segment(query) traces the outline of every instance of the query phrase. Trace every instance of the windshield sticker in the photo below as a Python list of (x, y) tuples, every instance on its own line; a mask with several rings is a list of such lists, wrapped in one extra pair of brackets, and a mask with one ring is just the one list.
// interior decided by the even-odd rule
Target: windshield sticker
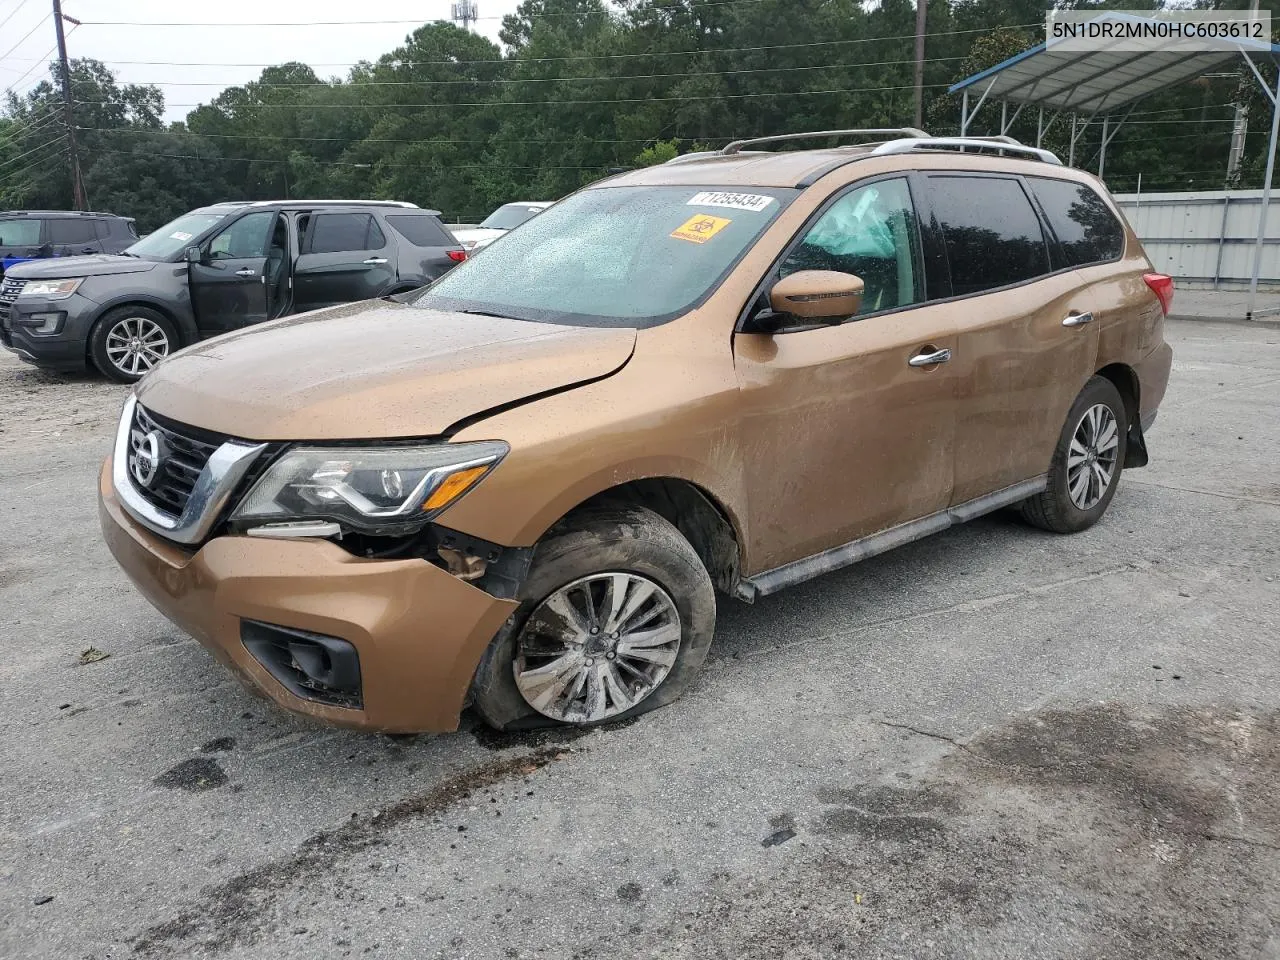
[(701, 244), (717, 234), (730, 224), (732, 220), (706, 215), (695, 215), (669, 235), (673, 238), (677, 238)]
[(760, 212), (767, 208), (776, 199), (770, 196), (727, 192), (702, 192), (697, 194), (688, 201), (687, 205), (721, 207), (745, 210), (755, 212)]
[(187, 241), (192, 238), (193, 234), (179, 231), (171, 233), (169, 238), (180, 241)]

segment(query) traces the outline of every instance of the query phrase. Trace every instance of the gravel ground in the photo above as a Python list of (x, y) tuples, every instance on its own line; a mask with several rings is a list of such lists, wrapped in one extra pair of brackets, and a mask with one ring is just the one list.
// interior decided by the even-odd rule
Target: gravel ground
[(1004, 515), (981, 520), (749, 606), (723, 601), (716, 643), (702, 680), (678, 704), (619, 729), (500, 739), (469, 723), (453, 736), (394, 738), (315, 728), (254, 698), (132, 591), (99, 540), (93, 482), (125, 390), (94, 379), (51, 378), (0, 356), (0, 601), (7, 613), (0, 648), (0, 957), (78, 958), (683, 958), (976, 957), (985, 958), (1280, 958), (1280, 661), (1275, 617), (1280, 605), (1280, 330), (1171, 323), (1175, 376), (1151, 440), (1152, 466), (1127, 474), (1105, 521), (1075, 538), (1043, 535)]

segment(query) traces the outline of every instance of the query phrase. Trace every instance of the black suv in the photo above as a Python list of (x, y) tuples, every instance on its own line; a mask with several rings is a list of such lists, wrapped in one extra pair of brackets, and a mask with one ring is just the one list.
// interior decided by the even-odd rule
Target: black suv
[(83, 370), (89, 362), (112, 379), (134, 382), (170, 353), (198, 340), (284, 315), (349, 302), (408, 292), (434, 280), (467, 257), (462, 247), (439, 221), (439, 214), (407, 203), (370, 201), (273, 201), (222, 203), (194, 210), (132, 244), (119, 256), (99, 255), (21, 264), (11, 269), (0, 286), (0, 342), (25, 360), (52, 369)]
[(133, 219), (107, 213), (59, 211), (0, 211), (0, 277), (11, 266), (28, 260), (102, 253), (119, 253), (138, 240)]

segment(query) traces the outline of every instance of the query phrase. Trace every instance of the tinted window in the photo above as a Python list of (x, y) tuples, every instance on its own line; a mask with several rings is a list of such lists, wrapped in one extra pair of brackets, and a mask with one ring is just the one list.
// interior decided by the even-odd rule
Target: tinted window
[(660, 324), (684, 312), (712, 290), (798, 191), (790, 189), (728, 187), (728, 192), (705, 186), (617, 186), (583, 190), (559, 202), (443, 276), (415, 301), (415, 307), (486, 312), (535, 321), (596, 326), (639, 327)]
[(7, 246), (36, 246), (40, 244), (40, 235), (41, 221), (37, 219), (27, 218), (0, 220), (0, 244)]
[(209, 244), (209, 255), (211, 259), (243, 259), (263, 257), (267, 256), (267, 243), (270, 230), (276, 218), (276, 213), (263, 211), (249, 214), (240, 218), (212, 239)]
[(84, 244), (96, 241), (96, 234), (93, 220), (89, 218), (68, 218), (64, 219), (50, 219), (47, 223), (47, 235), (50, 242), (57, 245), (68, 244)]
[(351, 252), (382, 249), (386, 243), (385, 238), (373, 217), (368, 214), (346, 213), (318, 214), (313, 225), (309, 253)]
[(386, 219), (393, 229), (411, 243), (420, 247), (447, 246), (453, 247), (458, 245), (453, 237), (447, 233), (435, 217), (427, 215), (388, 215)]
[(891, 179), (851, 190), (826, 210), (780, 267), (781, 277), (800, 270), (831, 270), (856, 275), (864, 281), (864, 295), (859, 313), (868, 313), (917, 303), (916, 220), (905, 179)]
[(948, 258), (954, 295), (970, 294), (1030, 279), (1049, 272), (1047, 247), (1039, 221), (1029, 200), (1018, 181), (999, 177), (930, 177), (932, 205), (943, 233)]
[(1068, 265), (1075, 266), (1117, 259), (1123, 251), (1124, 229), (1101, 197), (1087, 185), (1043, 178), (1030, 178), (1029, 183), (1064, 251)]

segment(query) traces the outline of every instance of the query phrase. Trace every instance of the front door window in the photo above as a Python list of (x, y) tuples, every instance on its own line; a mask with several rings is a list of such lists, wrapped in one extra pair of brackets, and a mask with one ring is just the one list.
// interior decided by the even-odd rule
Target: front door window
[(830, 270), (856, 275), (864, 281), (864, 295), (859, 315), (908, 306), (922, 300), (916, 239), (918, 232), (909, 191), (905, 180), (900, 178), (881, 181), (851, 190), (835, 201), (822, 215), (782, 263), (779, 273), (782, 277), (801, 270)]

